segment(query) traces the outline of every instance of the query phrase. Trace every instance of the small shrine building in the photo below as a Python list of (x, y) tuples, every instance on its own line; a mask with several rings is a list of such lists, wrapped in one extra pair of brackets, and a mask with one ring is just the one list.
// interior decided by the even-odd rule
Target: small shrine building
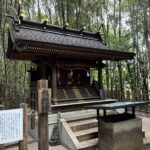
[[(22, 20), (13, 20), (9, 29), (8, 38), (8, 44), (7, 57), (11, 59), (20, 60), (27, 60), (32, 62), (36, 64), (36, 68), (32, 68), (29, 70), (31, 77), (30, 85), (31, 87), (31, 99), (37, 99), (37, 81), (41, 79), (47, 79), (49, 83), (49, 86), (52, 90), (52, 97), (51, 99), (53, 107), (57, 106), (60, 107), (75, 107), (79, 105), (93, 104), (98, 103), (103, 99), (105, 99), (103, 92), (102, 77), (102, 68), (106, 65), (101, 62), (105, 60), (115, 61), (130, 60), (134, 58), (135, 54), (130, 52), (125, 52), (108, 49), (103, 43), (102, 37), (99, 32), (95, 33), (85, 32), (81, 30), (72, 29), (64, 27), (52, 25), (48, 25), (46, 22), (42, 23), (30, 21)], [(96, 68), (98, 71), (98, 80), (97, 84), (93, 84), (90, 77), (90, 72), (91, 68)]]

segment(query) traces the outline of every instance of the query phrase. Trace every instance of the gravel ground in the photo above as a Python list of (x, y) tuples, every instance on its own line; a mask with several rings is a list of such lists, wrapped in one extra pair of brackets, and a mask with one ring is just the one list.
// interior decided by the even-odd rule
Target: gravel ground
[[(142, 119), (143, 131), (144, 129), (145, 133), (146, 138), (150, 139), (150, 118), (145, 117), (141, 117)], [(51, 147), (50, 145), (49, 150), (68, 150), (66, 148), (61, 145), (57, 146), (55, 146)], [(34, 144), (29, 144), (28, 146), (28, 150), (38, 150), (38, 144), (36, 143), (32, 143)], [(143, 150), (150, 150), (150, 143), (148, 144), (143, 146)], [(9, 148), (11, 149), (6, 149), (9, 150), (20, 150), (17, 148)], [(28, 140), (31, 140), (31, 136), (30, 139)]]

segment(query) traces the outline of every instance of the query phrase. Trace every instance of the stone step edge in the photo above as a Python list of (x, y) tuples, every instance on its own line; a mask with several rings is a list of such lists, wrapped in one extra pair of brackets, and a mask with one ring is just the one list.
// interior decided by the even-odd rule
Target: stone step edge
[(74, 133), (76, 136), (77, 137), (90, 134), (94, 133), (98, 133), (98, 128), (96, 127), (94, 128), (87, 129), (85, 130), (75, 131)]
[(89, 124), (96, 123), (98, 122), (96, 118), (92, 119), (94, 118), (90, 119), (92, 118), (88, 119), (77, 120), (72, 122), (68, 122), (68, 124), (71, 128), (72, 127), (83, 125)]
[(80, 148), (78, 149), (88, 148), (89, 147), (96, 146), (98, 143), (98, 138), (94, 138), (96, 139), (92, 139), (80, 142), (79, 145)]

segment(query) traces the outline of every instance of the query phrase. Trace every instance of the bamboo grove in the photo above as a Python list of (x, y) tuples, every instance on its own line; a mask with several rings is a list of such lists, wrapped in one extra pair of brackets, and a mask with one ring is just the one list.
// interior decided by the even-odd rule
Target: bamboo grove
[(29, 62), (22, 62), (18, 61), (10, 60), (6, 58), (7, 43), (7, 31), (9, 26), (8, 21), (7, 15), (17, 15), (18, 11), (25, 19), (37, 21), (47, 21), (51, 24), (59, 25), (61, 26), (67, 23), (69, 24), (69, 27), (73, 28), (80, 29), (85, 26), (87, 31), (95, 32), (100, 31), (103, 36), (104, 41), (109, 48), (117, 50), (136, 52), (136, 56), (133, 61), (115, 62), (103, 61), (108, 65), (103, 70), (103, 82), (105, 91), (117, 91), (124, 92), (128, 91), (135, 92), (145, 93), (148, 95), (150, 88), (150, 28), (149, 30), (150, 22), (150, 0), (82, 0), (0, 0), (0, 69), (0, 99), (28, 95), (29, 89), (29, 76), (27, 71), (32, 64)]

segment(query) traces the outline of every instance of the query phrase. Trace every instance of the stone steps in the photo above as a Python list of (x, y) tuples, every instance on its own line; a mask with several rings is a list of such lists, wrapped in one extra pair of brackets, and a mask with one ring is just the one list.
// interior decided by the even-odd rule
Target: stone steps
[(97, 150), (97, 148), (98, 138), (93, 138), (95, 139), (85, 140), (87, 141), (80, 142), (80, 150)]
[(92, 139), (95, 138), (99, 137), (98, 136), (98, 128), (96, 127), (94, 128), (88, 129), (75, 132), (74, 132), (76, 136), (79, 141), (79, 142)]
[[(59, 124), (60, 128), (59, 126), (60, 131), (59, 131), (61, 139), (61, 143), (69, 149), (67, 150), (97, 150), (98, 140), (98, 122), (96, 118), (96, 111), (94, 110), (84, 110), (80, 111), (76, 111), (65, 113), (61, 113), (61, 119), (59, 119), (60, 123)], [(112, 112), (113, 111), (108, 111), (107, 114), (111, 114)], [(100, 115), (102, 115), (102, 113), (104, 112), (100, 111)], [(114, 110), (113, 113), (115, 113)], [(117, 111), (116, 113), (118, 113)]]
[(95, 118), (93, 119), (94, 118), (90, 119), (79, 120), (68, 123), (73, 132), (81, 130), (89, 129), (92, 128), (97, 127), (97, 120)]
[(88, 119), (73, 120), (75, 121), (68, 122), (68, 124), (70, 128), (72, 131), (72, 132), (78, 141), (79, 142), (78, 146), (78, 150), (96, 150), (98, 141), (98, 134), (97, 119), (95, 118), (86, 118)]

